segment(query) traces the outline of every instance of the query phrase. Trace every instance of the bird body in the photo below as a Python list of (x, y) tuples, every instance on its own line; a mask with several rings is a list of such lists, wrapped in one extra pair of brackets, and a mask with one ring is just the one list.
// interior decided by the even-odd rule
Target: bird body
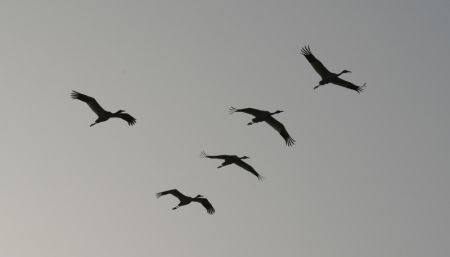
[(285, 141), (287, 146), (291, 146), (295, 144), (295, 140), (290, 136), (286, 129), (284, 125), (273, 117), (273, 115), (283, 112), (284, 111), (279, 110), (272, 112), (260, 110), (252, 108), (247, 108), (237, 109), (231, 106), (229, 110), (231, 114), (235, 112), (241, 112), (249, 114), (253, 116), (252, 122), (251, 122), (246, 125), (251, 125), (255, 123), (264, 122), (265, 122), (277, 131), (278, 131)]
[(236, 155), (207, 155), (203, 150), (200, 157), (205, 158), (216, 159), (220, 159), (224, 160), (221, 165), (216, 168), (221, 168), (228, 165), (234, 164), (246, 170), (254, 175), (259, 179), (257, 180), (262, 180), (265, 178), (259, 174), (252, 166), (242, 160), (250, 158), (246, 156), (240, 157)]
[(114, 113), (104, 110), (95, 99), (95, 98), (82, 94), (76, 91), (72, 91), (71, 96), (74, 100), (75, 99), (85, 102), (98, 117), (94, 123), (90, 125), (91, 127), (97, 124), (108, 120), (111, 118), (120, 118), (124, 120), (131, 126), (135, 124), (136, 123), (136, 119), (129, 114), (124, 111), (125, 110), (120, 110)]
[(325, 75), (327, 76), (323, 76), (321, 81), (319, 81), (319, 85), (324, 85), (330, 83), (334, 83), (335, 80), (341, 75), (345, 73), (350, 73), (350, 71), (344, 70), (338, 74), (332, 72), (328, 72), (330, 73)]
[(185, 195), (181, 193), (176, 189), (171, 189), (173, 190), (169, 190), (157, 193), (156, 196), (158, 198), (162, 196), (167, 194), (171, 194), (177, 198), (178, 198), (180, 202), (177, 206), (173, 207), (172, 210), (175, 210), (182, 206), (188, 205), (192, 202), (197, 202), (203, 205), (209, 214), (212, 214), (216, 211), (206, 197), (205, 199), (202, 195), (198, 195), (195, 197), (190, 197)]
[(306, 46), (300, 50), (301, 52), (312, 66), (317, 73), (321, 76), (321, 80), (318, 85), (313, 88), (316, 89), (321, 86), (331, 83), (337, 85), (353, 90), (359, 93), (363, 91), (365, 87), (365, 82), (362, 86), (358, 86), (352, 83), (342, 79), (338, 77), (345, 73), (352, 73), (348, 70), (344, 70), (337, 74), (329, 71), (312, 53), (309, 47), (310, 46)]

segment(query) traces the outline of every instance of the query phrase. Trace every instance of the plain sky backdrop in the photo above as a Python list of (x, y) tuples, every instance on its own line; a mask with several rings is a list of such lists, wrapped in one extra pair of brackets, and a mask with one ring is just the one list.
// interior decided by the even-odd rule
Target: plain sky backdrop
[[(351, 1), (265, 1), (261, 0), (193, 1), (11, 1), (1, 0), (0, 5), (0, 107), (2, 111), (0, 179), (0, 257), (173, 257), (177, 256), (250, 257), (296, 256), (307, 257), (450, 257), (450, 0)], [(351, 70), (342, 77), (359, 85), (367, 81), (367, 90), (360, 94), (331, 84), (313, 91), (320, 78), (298, 50), (308, 43), (316, 56), (332, 71)], [(230, 105), (238, 108), (251, 107), (272, 111), (285, 110), (277, 116), (297, 142), (292, 148), (286, 147), (281, 137), (266, 124), (246, 125), (252, 117), (239, 113), (228, 115)], [(69, 98), (72, 89), (96, 98), (104, 108), (113, 111), (124, 109), (137, 118), (137, 124), (132, 128), (118, 118), (89, 128), (96, 117), (86, 104)], [(262, 182), (234, 165), (217, 170), (220, 161), (198, 158), (202, 149), (211, 154), (250, 155), (249, 163), (267, 179)], [(172, 211), (178, 201), (170, 196), (155, 199), (155, 192), (175, 188), (188, 195), (205, 194), (217, 210), (212, 217), (197, 203)]]

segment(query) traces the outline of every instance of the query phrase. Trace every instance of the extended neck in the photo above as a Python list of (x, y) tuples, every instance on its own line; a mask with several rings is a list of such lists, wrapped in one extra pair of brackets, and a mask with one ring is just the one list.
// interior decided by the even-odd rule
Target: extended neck
[(338, 75), (337, 73), (337, 77), (338, 77), (343, 74), (347, 72), (344, 70), (345, 71), (341, 71)]
[(272, 113), (270, 113), (271, 116), (277, 114), (281, 113), (281, 111), (276, 111)]

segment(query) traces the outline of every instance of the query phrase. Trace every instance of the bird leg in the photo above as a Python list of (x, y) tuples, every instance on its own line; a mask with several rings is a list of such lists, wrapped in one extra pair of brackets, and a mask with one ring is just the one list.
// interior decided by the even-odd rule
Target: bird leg
[(175, 210), (179, 208), (181, 206), (178, 205), (173, 208), (171, 209), (174, 210)]
[(92, 124), (89, 126), (91, 127), (97, 124), (97, 122), (96, 122)]
[(315, 86), (314, 89), (316, 89), (320, 87), (321, 86), (323, 85), (318, 84), (320, 85)]

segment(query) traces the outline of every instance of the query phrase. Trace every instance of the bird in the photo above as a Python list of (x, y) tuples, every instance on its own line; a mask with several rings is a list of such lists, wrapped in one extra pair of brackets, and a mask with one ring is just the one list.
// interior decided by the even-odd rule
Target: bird
[(345, 73), (350, 73), (352, 72), (345, 69), (341, 72), (337, 74), (329, 71), (312, 53), (309, 46), (306, 46), (301, 49), (301, 54), (305, 56), (316, 72), (320, 75), (322, 79), (317, 86), (313, 87), (315, 89), (326, 84), (330, 83), (344, 87), (355, 91), (359, 93), (363, 91), (366, 86), (366, 82), (362, 86), (358, 86), (352, 83), (342, 79), (338, 77)]
[(208, 214), (214, 214), (215, 210), (211, 203), (210, 203), (208, 199), (201, 195), (200, 194), (195, 197), (190, 197), (185, 195), (181, 193), (176, 189), (173, 189), (169, 190), (157, 193), (156, 196), (158, 198), (164, 195), (171, 194), (177, 198), (179, 199), (180, 203), (176, 206), (171, 209), (175, 210), (182, 206), (190, 204), (192, 202), (197, 202), (203, 205), (203, 206), (207, 211)]
[(268, 124), (277, 131), (278, 131), (285, 141), (287, 146), (291, 146), (295, 144), (295, 140), (290, 136), (286, 129), (284, 125), (273, 117), (273, 115), (283, 112), (284, 111), (279, 110), (272, 112), (260, 110), (253, 108), (246, 108), (238, 109), (232, 106), (229, 109), (230, 114), (232, 114), (236, 112), (241, 112), (249, 114), (254, 116), (255, 118), (252, 119), (252, 122), (250, 122), (246, 125), (250, 125), (261, 122), (265, 122)]
[(234, 164), (246, 170), (254, 175), (261, 181), (265, 178), (259, 174), (254, 168), (242, 160), (246, 159), (250, 159), (249, 158), (248, 156), (239, 157), (236, 155), (207, 155), (205, 151), (202, 151), (200, 156), (201, 158), (220, 159), (224, 160), (224, 162), (219, 166), (216, 168), (221, 168), (228, 165), (233, 164)]
[(89, 126), (91, 127), (99, 123), (106, 121), (111, 118), (120, 118), (126, 121), (130, 127), (136, 123), (136, 119), (129, 114), (124, 111), (125, 110), (120, 110), (114, 113), (104, 110), (99, 104), (96, 100), (95, 98), (85, 95), (76, 91), (72, 91), (71, 95), (72, 99), (77, 99), (86, 103), (91, 108), (93, 112), (97, 114), (98, 117), (96, 121)]

